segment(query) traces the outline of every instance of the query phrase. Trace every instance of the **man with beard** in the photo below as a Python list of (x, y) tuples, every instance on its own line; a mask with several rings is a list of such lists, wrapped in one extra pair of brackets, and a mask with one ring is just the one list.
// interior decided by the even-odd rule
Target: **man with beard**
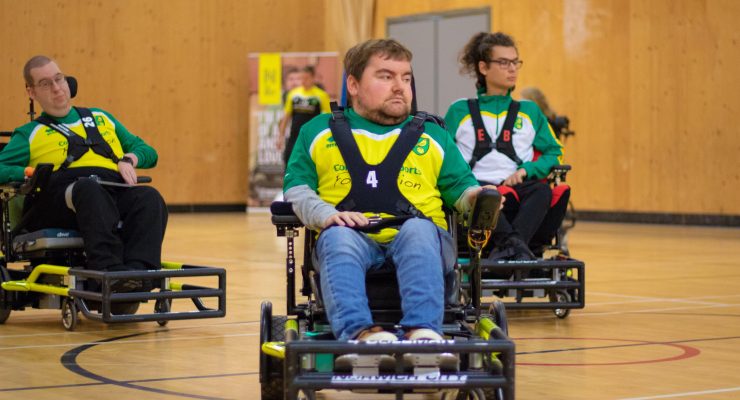
[[(456, 256), (442, 206), (467, 210), (481, 188), (449, 135), (431, 119), (422, 114), (411, 116), (412, 86), (411, 52), (393, 39), (379, 39), (358, 44), (347, 52), (344, 61), (347, 78), (346, 85), (353, 107), (318, 116), (303, 126), (286, 171), (284, 184), (285, 200), (292, 202), (294, 211), (307, 227), (320, 231), (314, 254), (320, 277), (324, 304), (334, 335), (340, 340), (356, 338), (363, 341), (396, 340), (400, 335), (413, 340), (439, 340), (444, 309), (445, 279), (452, 270)], [(364, 286), (367, 272), (382, 268), (386, 260), (393, 261), (402, 300), (403, 319), (399, 323), (403, 331), (389, 333), (373, 322)]]

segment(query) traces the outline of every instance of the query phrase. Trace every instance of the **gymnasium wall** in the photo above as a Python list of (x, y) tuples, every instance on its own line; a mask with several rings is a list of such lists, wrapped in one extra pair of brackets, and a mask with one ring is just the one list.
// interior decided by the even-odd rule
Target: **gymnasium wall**
[(77, 77), (80, 83), (76, 105), (101, 107), (111, 112), (133, 133), (139, 135), (159, 151), (159, 165), (149, 173), (170, 205), (246, 204), (249, 115), (247, 53), (252, 52), (324, 51), (324, 2), (319, 0), (287, 1), (259, 0), (163, 0), (159, 1), (141, 0), (93, 1), (87, 0), (36, 0), (30, 1), (0, 0), (0, 130), (11, 130), (27, 121), (28, 102), (22, 79), (22, 68), (27, 59), (36, 54), (45, 54), (57, 59), (64, 72)]
[[(557, 112), (568, 115), (576, 135), (566, 143), (566, 161), (575, 167), (568, 180), (574, 187), (574, 200), (580, 210), (728, 215), (740, 216), (740, 175), (737, 158), (740, 142), (734, 123), (740, 112), (740, 33), (732, 23), (740, 18), (740, 2), (732, 0), (523, 0), (515, 1), (493, 0), (377, 0), (374, 7), (373, 36), (384, 37), (386, 18), (460, 9), (490, 7), (492, 29), (506, 31), (516, 37), (525, 65), (520, 74), (520, 88), (533, 85), (542, 88)], [(246, 200), (249, 108), (247, 92), (247, 53), (265, 51), (333, 51), (343, 47), (337, 33), (348, 21), (336, 22), (331, 11), (339, 4), (352, 7), (361, 0), (212, 0), (129, 0), (107, 1), (75, 0), (0, 1), (0, 130), (9, 130), (27, 121), (27, 101), (21, 76), (22, 64), (33, 54), (46, 54), (58, 59), (64, 71), (80, 78), (80, 91), (76, 103), (107, 109), (160, 152), (160, 165), (150, 173), (170, 205), (244, 204)]]
[(386, 18), (470, 8), (490, 7), (492, 29), (507, 32), (516, 38), (523, 64), (518, 87), (537, 86), (543, 89), (555, 111), (569, 116), (576, 135), (566, 142), (566, 160), (575, 168), (568, 178), (574, 189), (573, 198), (578, 209), (600, 211), (732, 215), (740, 215), (740, 137), (737, 120), (740, 112), (740, 31), (735, 27), (740, 15), (740, 2), (729, 0), (561, 0), (477, 1), (411, 0), (405, 1), (377, 0), (374, 28), (375, 37), (386, 36)]

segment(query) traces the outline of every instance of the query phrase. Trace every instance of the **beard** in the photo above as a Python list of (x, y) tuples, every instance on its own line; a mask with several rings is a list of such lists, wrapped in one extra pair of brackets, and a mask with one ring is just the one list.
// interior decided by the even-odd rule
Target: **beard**
[(411, 107), (409, 103), (399, 104), (392, 104), (384, 102), (379, 108), (372, 108), (366, 107), (360, 99), (353, 99), (359, 105), (361, 110), (364, 111), (362, 116), (375, 123), (382, 125), (396, 125), (402, 123), (407, 119), (411, 111)]

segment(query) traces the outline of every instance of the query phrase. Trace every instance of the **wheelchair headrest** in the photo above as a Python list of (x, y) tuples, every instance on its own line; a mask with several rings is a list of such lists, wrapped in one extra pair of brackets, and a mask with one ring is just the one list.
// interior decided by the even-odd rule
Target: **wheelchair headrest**
[(76, 96), (78, 87), (78, 83), (75, 77), (71, 76), (66, 76), (65, 78), (68, 84), (70, 91), (70, 97), (73, 98)]

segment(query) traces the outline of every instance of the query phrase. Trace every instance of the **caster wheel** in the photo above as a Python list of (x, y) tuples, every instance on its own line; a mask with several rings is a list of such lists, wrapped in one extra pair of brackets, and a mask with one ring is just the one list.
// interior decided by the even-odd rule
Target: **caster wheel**
[[(172, 299), (158, 299), (155, 303), (154, 309), (155, 313), (167, 313), (171, 311), (171, 305)], [(159, 326), (165, 326), (168, 324), (168, 320), (158, 320), (157, 322)]]
[(62, 319), (62, 323), (65, 329), (69, 331), (74, 331), (78, 322), (78, 310), (74, 300), (68, 297), (63, 300), (61, 309)]
[[(558, 303), (566, 303), (571, 301), (571, 296), (567, 292), (563, 291), (558, 291), (554, 297), (554, 301)], [(553, 311), (556, 316), (561, 319), (567, 318), (570, 313), (571, 309), (565, 309), (557, 308), (553, 310)]]

